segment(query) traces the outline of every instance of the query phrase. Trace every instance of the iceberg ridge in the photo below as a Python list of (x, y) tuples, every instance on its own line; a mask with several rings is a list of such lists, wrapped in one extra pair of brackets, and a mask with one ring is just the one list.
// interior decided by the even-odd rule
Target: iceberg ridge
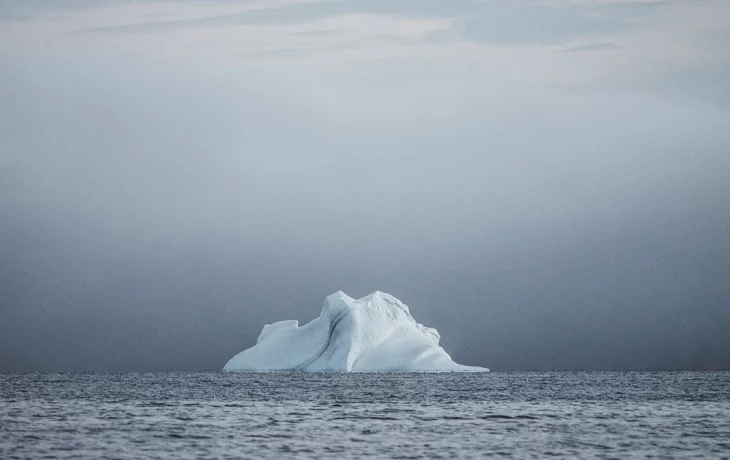
[(263, 327), (255, 345), (237, 354), (226, 363), (224, 371), (378, 371), (489, 371), (485, 368), (456, 364), (439, 344), (440, 338), (438, 331), (420, 324), (411, 316), (409, 308), (394, 296), (378, 291), (357, 300), (350, 297), (341, 290), (326, 297), (320, 316), (300, 327), (297, 320), (280, 321)]

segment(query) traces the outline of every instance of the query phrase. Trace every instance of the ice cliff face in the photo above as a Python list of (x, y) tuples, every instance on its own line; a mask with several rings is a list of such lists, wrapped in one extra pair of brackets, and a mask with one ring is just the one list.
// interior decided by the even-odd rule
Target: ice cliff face
[(300, 327), (296, 320), (278, 322), (264, 326), (255, 346), (232, 357), (225, 366), (223, 371), (255, 371), (278, 370), (329, 371), (489, 371), (484, 368), (456, 364), (439, 344), (440, 336), (436, 330), (417, 323), (411, 315), (407, 306), (391, 295), (378, 291), (357, 300), (339, 291), (327, 297), (319, 317)]

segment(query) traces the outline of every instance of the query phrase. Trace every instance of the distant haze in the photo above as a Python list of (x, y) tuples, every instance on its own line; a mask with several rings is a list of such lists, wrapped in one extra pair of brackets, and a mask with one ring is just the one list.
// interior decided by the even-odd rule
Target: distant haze
[(254, 344), (263, 324), (286, 319), (310, 320), (318, 315), (325, 296), (339, 289), (356, 298), (380, 289), (406, 302), (417, 320), (440, 331), (444, 348), (460, 363), (504, 369), (631, 369), (730, 368), (730, 1), (571, 0), (417, 1), (81, 1), (1, 0), (0, 5), (0, 371), (124, 371), (220, 369), (229, 357)]

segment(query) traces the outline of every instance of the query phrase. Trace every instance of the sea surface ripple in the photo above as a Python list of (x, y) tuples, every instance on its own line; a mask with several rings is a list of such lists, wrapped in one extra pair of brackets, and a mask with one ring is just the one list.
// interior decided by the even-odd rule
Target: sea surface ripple
[(424, 373), (135, 373), (101, 374), (28, 373), (0, 374), (0, 458), (164, 458), (481, 458), (485, 456), (515, 458), (575, 457), (584, 458), (674, 457), (722, 458), (730, 456), (730, 371), (679, 372), (560, 372)]

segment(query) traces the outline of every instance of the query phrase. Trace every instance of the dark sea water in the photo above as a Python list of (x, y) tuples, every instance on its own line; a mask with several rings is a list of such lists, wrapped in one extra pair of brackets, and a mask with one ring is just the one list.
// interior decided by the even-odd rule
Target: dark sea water
[(479, 458), (488, 456), (521, 458), (570, 457), (588, 458), (671, 457), (721, 458), (730, 456), (730, 372), (497, 372), (482, 374), (414, 374), (266, 373), (244, 374), (203, 373), (93, 374), (0, 374), (0, 458), (369, 458)]

